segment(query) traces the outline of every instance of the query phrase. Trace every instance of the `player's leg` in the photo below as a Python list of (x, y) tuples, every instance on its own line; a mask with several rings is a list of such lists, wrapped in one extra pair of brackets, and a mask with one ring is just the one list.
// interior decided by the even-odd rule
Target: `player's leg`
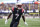
[(13, 27), (18, 27), (19, 22), (15, 22), (13, 25)]
[(10, 25), (10, 27), (13, 27), (14, 22), (13, 19)]
[(16, 19), (12, 19), (12, 21), (10, 25), (10, 27), (14, 27), (13, 26), (15, 22), (14, 20)]
[(10, 27), (14, 26), (13, 25), (13, 22), (11, 22)]

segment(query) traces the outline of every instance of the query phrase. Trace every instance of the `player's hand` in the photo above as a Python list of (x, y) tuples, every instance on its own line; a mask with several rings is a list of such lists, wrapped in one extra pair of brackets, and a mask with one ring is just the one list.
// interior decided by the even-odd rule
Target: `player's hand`
[(5, 24), (9, 23), (8, 22), (7, 18), (5, 21)]
[(25, 22), (24, 23), (25, 25), (29, 25)]

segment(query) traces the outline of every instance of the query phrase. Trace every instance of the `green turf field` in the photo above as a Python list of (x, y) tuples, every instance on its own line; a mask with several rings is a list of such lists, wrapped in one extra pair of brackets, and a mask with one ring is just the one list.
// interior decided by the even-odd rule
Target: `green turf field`
[[(40, 19), (26, 19), (26, 21), (28, 24), (28, 26), (24, 24), (23, 20), (21, 18), (20, 23), (18, 27), (40, 27)], [(11, 19), (8, 20), (8, 24), (5, 25), (4, 22), (6, 21), (4, 19), (0, 19), (0, 27), (10, 27), (10, 25)]]

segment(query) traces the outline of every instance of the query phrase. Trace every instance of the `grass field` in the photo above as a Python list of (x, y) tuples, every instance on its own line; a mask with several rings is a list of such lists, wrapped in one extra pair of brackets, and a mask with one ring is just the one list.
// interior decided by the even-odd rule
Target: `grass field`
[[(18, 27), (40, 27), (40, 18), (38, 19), (26, 19), (26, 21), (28, 24), (28, 26), (24, 24), (23, 20), (21, 18), (20, 23)], [(10, 27), (10, 25), (11, 19), (9, 19), (7, 24), (3, 23), (5, 22), (5, 19), (0, 19), (0, 27)]]

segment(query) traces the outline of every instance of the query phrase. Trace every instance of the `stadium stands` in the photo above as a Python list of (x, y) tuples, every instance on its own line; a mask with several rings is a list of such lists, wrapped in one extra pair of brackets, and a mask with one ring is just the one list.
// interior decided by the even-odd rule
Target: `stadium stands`
[[(31, 15), (36, 14), (38, 15), (39, 13), (38, 7), (39, 9), (38, 4), (30, 3), (23, 3), (24, 6), (23, 7), (25, 10), (25, 12), (31, 14), (29, 15), (33, 14)], [(0, 15), (2, 13), (6, 13), (6, 14), (10, 13), (10, 9), (11, 11), (12, 7), (15, 7), (15, 4), (13, 3), (6, 3), (4, 4), (0, 4)], [(35, 13), (32, 11), (35, 10)]]

